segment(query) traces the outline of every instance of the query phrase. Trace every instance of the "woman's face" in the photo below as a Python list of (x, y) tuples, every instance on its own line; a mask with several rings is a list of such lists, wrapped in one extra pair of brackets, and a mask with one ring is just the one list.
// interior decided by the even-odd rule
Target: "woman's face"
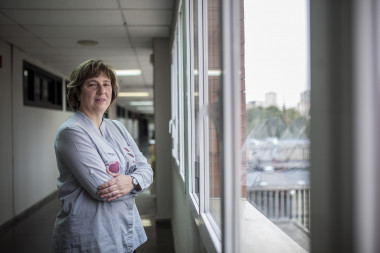
[(80, 111), (84, 112), (84, 113), (93, 115), (97, 114), (102, 116), (109, 106), (111, 102), (112, 96), (112, 87), (110, 79), (105, 75), (102, 72), (99, 76), (90, 78), (85, 81), (81, 87), (81, 92), (79, 96), (80, 104)]

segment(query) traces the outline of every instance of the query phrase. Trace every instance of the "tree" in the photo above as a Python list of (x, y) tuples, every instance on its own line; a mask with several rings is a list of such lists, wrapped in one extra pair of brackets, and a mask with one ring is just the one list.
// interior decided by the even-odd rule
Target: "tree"
[(265, 108), (261, 106), (256, 106), (258, 107), (253, 107), (247, 110), (246, 113), (246, 124), (247, 128), (246, 129), (246, 133), (248, 134), (252, 131), (254, 127), (258, 125), (262, 120), (272, 118), (279, 117), (283, 116), (281, 111), (278, 107), (274, 106), (272, 106)]
[(284, 109), (282, 116), (282, 118), (287, 127), (288, 126), (296, 119), (301, 116), (301, 113), (297, 110), (294, 108), (290, 108), (288, 109)]

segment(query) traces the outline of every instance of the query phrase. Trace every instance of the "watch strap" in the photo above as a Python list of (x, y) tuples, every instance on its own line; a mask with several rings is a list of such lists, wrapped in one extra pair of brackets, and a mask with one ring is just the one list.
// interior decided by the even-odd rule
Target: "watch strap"
[(142, 191), (140, 190), (142, 189), (140, 185), (135, 177), (131, 176), (132, 180), (132, 183), (134, 187), (134, 190), (138, 191)]

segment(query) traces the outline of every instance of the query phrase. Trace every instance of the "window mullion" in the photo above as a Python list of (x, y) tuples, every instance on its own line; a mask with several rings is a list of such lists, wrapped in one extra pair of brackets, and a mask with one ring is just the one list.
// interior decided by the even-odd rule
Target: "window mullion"
[(240, 168), (240, 151), (240, 131), (241, 127), (240, 112), (240, 82), (239, 78), (240, 46), (240, 30), (235, 28), (240, 26), (239, 19), (240, 1), (223, 0), (222, 3), (222, 62), (223, 84), (223, 166), (221, 171), (222, 177), (222, 234), (223, 252), (240, 252), (240, 190)]

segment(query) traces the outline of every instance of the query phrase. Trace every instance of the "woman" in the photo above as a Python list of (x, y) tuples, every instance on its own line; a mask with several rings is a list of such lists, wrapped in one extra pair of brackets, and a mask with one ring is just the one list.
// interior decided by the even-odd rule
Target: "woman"
[(100, 60), (89, 60), (79, 65), (72, 73), (68, 87), (68, 101), (75, 112), (58, 130), (55, 143), (56, 159), (60, 175), (58, 179), (59, 199), (61, 203), (61, 209), (56, 219), (53, 237), (53, 252), (133, 252), (139, 246), (147, 240), (135, 202), (135, 194), (147, 188), (152, 182), (153, 173), (151, 167), (124, 126), (119, 122), (103, 118), (104, 114), (117, 97), (118, 87), (115, 74), (111, 67), (105, 64)]

